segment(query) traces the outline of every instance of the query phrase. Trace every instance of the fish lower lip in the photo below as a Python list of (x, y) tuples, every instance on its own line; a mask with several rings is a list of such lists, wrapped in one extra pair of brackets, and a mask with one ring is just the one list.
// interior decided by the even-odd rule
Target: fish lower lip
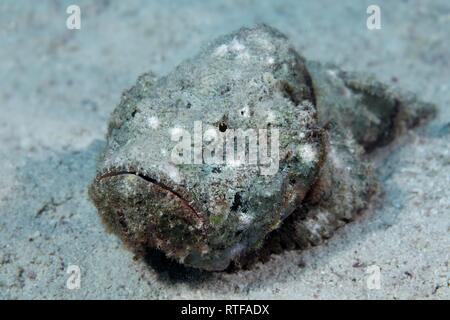
[(200, 216), (200, 215), (194, 207), (179, 193), (172, 188), (171, 188), (155, 179), (143, 174), (139, 173), (135, 171), (128, 171), (124, 170), (122, 171), (110, 172), (102, 175), (97, 178), (98, 181), (108, 178), (123, 175), (134, 175), (146, 181), (146, 182), (154, 184), (175, 196), (198, 217)]
[(98, 207), (101, 217), (110, 230), (117, 234), (128, 246), (135, 249), (139, 253), (148, 248), (157, 248), (168, 254), (173, 254), (180, 257), (186, 257), (192, 253), (199, 254), (207, 250), (206, 227), (206, 215), (198, 213), (188, 200), (190, 195), (181, 190), (173, 189), (178, 186), (171, 186), (134, 170), (121, 170), (112, 168), (106, 173), (98, 174), (89, 191), (91, 198)]

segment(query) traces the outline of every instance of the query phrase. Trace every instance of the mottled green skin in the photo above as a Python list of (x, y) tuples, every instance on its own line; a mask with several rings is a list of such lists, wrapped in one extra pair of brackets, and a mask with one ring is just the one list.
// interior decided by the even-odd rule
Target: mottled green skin
[[(343, 223), (352, 220), (367, 204), (376, 187), (370, 168), (361, 158), (365, 151), (392, 140), (402, 127), (409, 127), (432, 111), (431, 107), (397, 93), (390, 93), (385, 86), (361, 76), (344, 73), (333, 67), (305, 61), (290, 45), (285, 36), (265, 25), (249, 29), (245, 28), (216, 40), (207, 46), (195, 57), (184, 62), (166, 77), (157, 79), (149, 73), (141, 76), (135, 86), (124, 94), (110, 121), (106, 147), (99, 164), (97, 176), (90, 188), (90, 195), (106, 225), (136, 251), (144, 251), (148, 248), (158, 248), (181, 263), (206, 270), (224, 270), (232, 262), (243, 265), (263, 252), (274, 252), (273, 245), (290, 248), (319, 243)], [(278, 128), (280, 133), (280, 169), (273, 175), (262, 175), (258, 166), (199, 165), (173, 164), (169, 154), (177, 142), (171, 141), (170, 133), (173, 128), (184, 128), (192, 132), (195, 120), (216, 127), (226, 125), (227, 129)], [(409, 111), (409, 104), (415, 107)]]
[[(236, 33), (220, 38), (201, 51), (199, 55), (183, 63), (165, 77), (153, 81), (151, 74), (141, 77), (136, 86), (125, 94), (122, 101), (113, 114), (110, 122), (107, 147), (100, 163), (98, 175), (91, 189), (91, 196), (106, 224), (134, 248), (156, 247), (177, 260), (191, 266), (212, 270), (221, 270), (227, 267), (231, 260), (260, 244), (267, 234), (278, 227), (283, 219), (291, 214), (306, 194), (317, 175), (319, 158), (323, 148), (310, 86), (310, 80), (304, 65), (304, 59), (293, 50), (284, 36), (271, 28), (264, 26), (252, 29), (243, 29)], [(176, 143), (171, 141), (170, 130), (182, 127), (192, 132), (195, 120), (216, 127), (225, 122), (227, 129), (278, 128), (280, 133), (280, 169), (273, 175), (261, 175), (258, 166), (194, 165), (172, 163), (170, 154)], [(316, 154), (306, 164), (296, 148), (306, 143)], [(165, 192), (178, 199), (179, 205), (166, 201), (160, 194)], [(158, 128), (148, 125), (151, 117), (158, 119)]]
[(321, 126), (331, 122), (335, 124), (335, 127), (339, 127), (350, 132), (354, 138), (366, 151), (370, 151), (377, 147), (385, 145), (407, 129), (417, 126), (421, 121), (425, 121), (435, 114), (435, 107), (431, 104), (419, 101), (413, 93), (396, 90), (376, 80), (373, 76), (359, 73), (343, 71), (334, 65), (308, 61), (306, 65), (308, 70), (311, 75), (319, 114), (319, 122)]

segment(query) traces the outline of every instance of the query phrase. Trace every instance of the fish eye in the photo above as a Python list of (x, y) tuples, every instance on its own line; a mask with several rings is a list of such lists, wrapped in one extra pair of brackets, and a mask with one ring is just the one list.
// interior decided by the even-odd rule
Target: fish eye
[(225, 132), (227, 129), (227, 124), (223, 122), (220, 122), (218, 128), (219, 126), (219, 131), (221, 132)]

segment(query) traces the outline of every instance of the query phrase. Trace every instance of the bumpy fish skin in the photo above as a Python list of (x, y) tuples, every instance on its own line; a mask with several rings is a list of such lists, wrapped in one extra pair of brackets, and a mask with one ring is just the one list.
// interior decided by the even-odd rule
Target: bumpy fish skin
[[(377, 187), (370, 165), (362, 159), (364, 153), (389, 142), (404, 128), (411, 127), (433, 113), (433, 107), (408, 96), (396, 92), (370, 78), (356, 74), (348, 74), (335, 67), (307, 61), (294, 50), (284, 35), (270, 27), (263, 25), (252, 28), (245, 28), (216, 40), (207, 46), (195, 57), (182, 63), (171, 74), (158, 79), (150, 73), (141, 76), (134, 87), (125, 93), (110, 120), (105, 151), (99, 161), (97, 176), (88, 191), (105, 224), (136, 252), (143, 252), (148, 248), (158, 248), (174, 259), (189, 266), (209, 270), (224, 270), (232, 263), (242, 267), (265, 253), (278, 252), (272, 247), (295, 248), (319, 243), (345, 222), (351, 221), (365, 206)], [(209, 164), (197, 158), (190, 164), (175, 163), (171, 155), (177, 144), (171, 135), (178, 130), (185, 129), (192, 132), (195, 121), (201, 121), (204, 128), (210, 126), (226, 133), (234, 129), (277, 129), (279, 133), (279, 167), (272, 175), (262, 174), (264, 167), (252, 165)]]

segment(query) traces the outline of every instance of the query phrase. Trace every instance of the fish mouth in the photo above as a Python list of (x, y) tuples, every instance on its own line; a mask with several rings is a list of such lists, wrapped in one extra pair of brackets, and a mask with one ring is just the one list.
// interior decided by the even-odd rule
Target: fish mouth
[(114, 170), (106, 173), (100, 173), (91, 185), (89, 191), (89, 195), (97, 208), (103, 221), (106, 225), (110, 232), (117, 234), (128, 247), (139, 253), (143, 253), (149, 248), (154, 248), (164, 251), (166, 255), (180, 261), (193, 252), (205, 253), (207, 249), (204, 216), (197, 211), (193, 205), (183, 193), (154, 178), (133, 170)]
[(98, 180), (102, 180), (106, 178), (118, 176), (123, 175), (134, 175), (144, 180), (149, 183), (153, 184), (170, 193), (174, 196), (178, 198), (183, 204), (183, 205), (187, 207), (191, 210), (193, 214), (199, 217), (201, 215), (197, 211), (186, 198), (172, 188), (161, 182), (144, 174), (140, 173), (136, 171), (127, 171), (123, 171), (109, 172), (101, 175), (96, 178)]
[(218, 250), (213, 250), (213, 245), (209, 242), (210, 225), (206, 215), (195, 209), (194, 204), (188, 201), (189, 194), (184, 195), (184, 190), (177, 190), (158, 180), (134, 170), (110, 170), (105, 173), (99, 173), (89, 188), (89, 195), (96, 207), (103, 222), (109, 231), (117, 235), (129, 249), (143, 257), (147, 254), (149, 249), (156, 249), (180, 263), (193, 267), (211, 271), (221, 271), (227, 268), (237, 251), (236, 245)]

